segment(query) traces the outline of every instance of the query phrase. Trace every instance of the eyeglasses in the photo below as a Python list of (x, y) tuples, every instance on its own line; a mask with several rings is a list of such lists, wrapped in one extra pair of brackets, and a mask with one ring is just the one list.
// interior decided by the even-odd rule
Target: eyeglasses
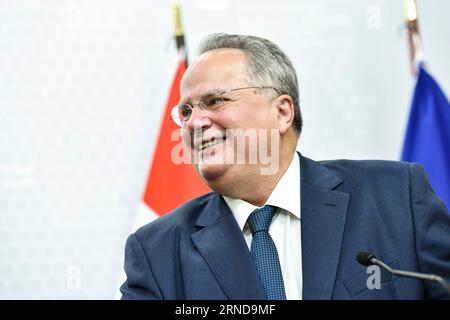
[(174, 121), (178, 126), (182, 127), (190, 118), (192, 114), (193, 110), (195, 106), (199, 107), (203, 111), (215, 112), (227, 102), (232, 101), (224, 96), (225, 95), (231, 92), (240, 90), (249, 89), (271, 89), (275, 90), (279, 94), (283, 94), (280, 90), (274, 87), (268, 86), (251, 86), (245, 87), (232, 89), (217, 93), (213, 93), (207, 94), (201, 97), (198, 103), (186, 103), (180, 104), (172, 108), (171, 113), (170, 119)]

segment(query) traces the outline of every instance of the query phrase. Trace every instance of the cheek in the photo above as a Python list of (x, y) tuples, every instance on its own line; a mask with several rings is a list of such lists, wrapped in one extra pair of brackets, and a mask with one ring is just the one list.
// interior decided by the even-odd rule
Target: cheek
[(260, 119), (261, 127), (270, 128), (278, 128), (278, 113), (276, 107), (271, 105), (264, 105), (260, 111), (259, 113)]
[(183, 142), (189, 151), (191, 149), (192, 139), (191, 135), (189, 131), (183, 129), (181, 135), (182, 140)]
[(219, 111), (211, 117), (212, 122), (224, 129), (238, 129), (261, 128), (277, 128), (278, 124), (276, 108), (270, 105), (262, 103), (253, 103), (245, 104), (235, 103)]
[(255, 118), (253, 113), (249, 110), (247, 106), (243, 105), (234, 105), (224, 109), (217, 113), (214, 118), (214, 122), (223, 128), (232, 128), (236, 129), (240, 128), (244, 129), (253, 127), (252, 122), (253, 124)]
[(229, 115), (228, 119), (225, 120), (229, 122), (229, 127), (246, 129), (253, 128), (277, 128), (278, 124), (277, 114), (274, 112), (274, 108), (270, 108), (270, 106), (264, 105), (257, 105), (255, 106), (243, 106)]

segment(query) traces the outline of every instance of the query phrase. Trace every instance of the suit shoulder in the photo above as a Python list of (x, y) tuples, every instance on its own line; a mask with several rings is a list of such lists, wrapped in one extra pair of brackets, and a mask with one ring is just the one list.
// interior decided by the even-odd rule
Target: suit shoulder
[(379, 160), (352, 160), (342, 159), (340, 160), (333, 160), (321, 161), (319, 162), (337, 175), (344, 179), (350, 177), (369, 177), (375, 179), (388, 177), (392, 178), (397, 177), (408, 177), (413, 164), (399, 161)]
[(206, 205), (214, 194), (215, 193), (211, 192), (191, 200), (178, 207), (172, 211), (141, 227), (135, 232), (137, 238), (141, 241), (146, 242), (154, 238), (163, 237), (174, 232), (181, 229), (189, 232), (194, 227), (196, 222)]

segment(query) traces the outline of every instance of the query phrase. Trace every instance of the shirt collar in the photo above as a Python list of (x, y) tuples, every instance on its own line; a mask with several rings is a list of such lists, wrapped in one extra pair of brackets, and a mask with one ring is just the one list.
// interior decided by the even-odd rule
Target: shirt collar
[[(301, 216), (300, 209), (300, 162), (298, 154), (296, 152), (288, 168), (276, 186), (266, 203), (266, 205), (272, 205), (283, 209), (294, 215), (299, 220)], [(253, 211), (259, 208), (243, 200), (223, 196), (226, 203), (227, 203), (241, 230), (243, 230), (248, 218)]]

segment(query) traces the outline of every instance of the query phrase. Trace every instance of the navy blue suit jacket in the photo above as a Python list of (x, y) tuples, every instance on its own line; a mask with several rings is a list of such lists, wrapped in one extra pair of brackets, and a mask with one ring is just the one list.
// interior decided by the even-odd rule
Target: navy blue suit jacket
[[(413, 271), (438, 274), (450, 281), (450, 217), (444, 205), (430, 188), (425, 173), (419, 165), (385, 161), (357, 161), (343, 160), (316, 162), (301, 156), (301, 225), (303, 292), (303, 299), (407, 299), (448, 298), (447, 294), (439, 285), (393, 276), (382, 271), (380, 289), (368, 289), (366, 268), (357, 263), (355, 256), (359, 251), (369, 251), (392, 267)], [(264, 292), (242, 233), (229, 208), (220, 195), (213, 192), (190, 201), (172, 212), (141, 228), (127, 239), (125, 254), (125, 268), (127, 279), (121, 288), (122, 299), (265, 299)]]

